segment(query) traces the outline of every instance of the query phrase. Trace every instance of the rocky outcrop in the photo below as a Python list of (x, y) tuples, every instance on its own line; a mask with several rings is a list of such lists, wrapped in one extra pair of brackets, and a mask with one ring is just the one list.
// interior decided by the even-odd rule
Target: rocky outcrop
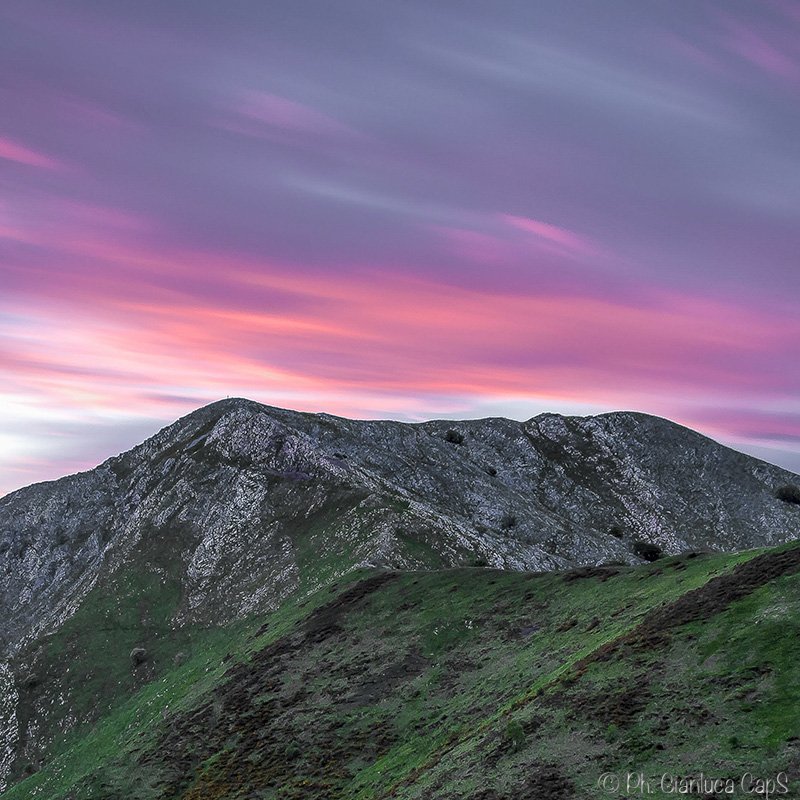
[(637, 561), (636, 542), (652, 542), (668, 554), (689, 549), (733, 550), (783, 542), (797, 535), (800, 507), (775, 498), (776, 488), (798, 483), (797, 476), (734, 451), (666, 420), (635, 413), (615, 413), (580, 419), (545, 413), (524, 423), (503, 419), (413, 424), (352, 420), (280, 410), (244, 400), (228, 400), (197, 410), (142, 444), (88, 472), (22, 489), (0, 500), (0, 634), (3, 653), (13, 653), (21, 644), (58, 627), (102, 575), (118, 569), (137, 554), (179, 577), (185, 598), (176, 619), (216, 622), (271, 607), (294, 590), (309, 590), (330, 577), (363, 564), (422, 569), (476, 561), (510, 569), (542, 570), (614, 560)]

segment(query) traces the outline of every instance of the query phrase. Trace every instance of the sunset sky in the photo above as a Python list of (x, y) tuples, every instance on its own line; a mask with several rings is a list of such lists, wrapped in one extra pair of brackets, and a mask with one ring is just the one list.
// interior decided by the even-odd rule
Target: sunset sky
[(361, 417), (531, 416), (545, 410), (582, 414), (624, 408), (663, 415), (785, 466), (800, 470), (800, 6), (795, 0), (481, 0), (60, 1), (2, 0), (0, 15), (0, 492), (95, 465), (206, 401), (243, 395), (268, 404)]

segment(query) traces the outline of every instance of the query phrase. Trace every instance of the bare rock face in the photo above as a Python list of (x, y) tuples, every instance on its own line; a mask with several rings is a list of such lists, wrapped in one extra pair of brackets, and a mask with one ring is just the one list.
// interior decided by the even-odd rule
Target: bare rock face
[(137, 557), (180, 578), (184, 599), (175, 621), (220, 622), (272, 607), (293, 591), (307, 591), (356, 566), (431, 568), (476, 562), (510, 569), (543, 570), (615, 560), (637, 562), (643, 541), (669, 554), (689, 549), (734, 550), (779, 543), (797, 536), (800, 506), (776, 498), (777, 489), (798, 484), (798, 476), (724, 447), (692, 431), (656, 417), (625, 412), (582, 418), (543, 414), (524, 423), (503, 419), (413, 424), (353, 420), (274, 409), (244, 399), (214, 403), (183, 418), (134, 449), (84, 473), (22, 489), (0, 499), (0, 649), (7, 655), (66, 620), (97, 581)]

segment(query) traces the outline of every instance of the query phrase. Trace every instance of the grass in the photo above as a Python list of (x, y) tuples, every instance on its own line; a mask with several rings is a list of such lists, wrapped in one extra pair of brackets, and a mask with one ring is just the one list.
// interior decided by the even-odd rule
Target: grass
[[(55, 671), (66, 660), (74, 666), (61, 685), (81, 723), (60, 739), (58, 714), (51, 716), (53, 743), (44, 768), (3, 795), (11, 800), (39, 797), (55, 800), (143, 798), (282, 798), (368, 800), (379, 798), (535, 798), (591, 796), (600, 773), (609, 770), (719, 774), (796, 769), (800, 761), (797, 733), (800, 728), (800, 576), (782, 574), (705, 617), (661, 630), (648, 628), (655, 612), (698, 588), (713, 595), (714, 582), (765, 551), (669, 558), (650, 565), (534, 575), (483, 569), (354, 574), (339, 579), (300, 602), (290, 601), (273, 614), (225, 628), (169, 629), (170, 611), (178, 601), (168, 580), (156, 585), (143, 575), (126, 575), (126, 590), (91, 599), (48, 647), (46, 660)], [(140, 686), (127, 660), (130, 646), (142, 643), (152, 654), (154, 675)], [(112, 612), (120, 629), (90, 627)], [(171, 658), (179, 649), (187, 653), (187, 662), (176, 668)], [(108, 650), (97, 667), (86, 666), (103, 646)]]

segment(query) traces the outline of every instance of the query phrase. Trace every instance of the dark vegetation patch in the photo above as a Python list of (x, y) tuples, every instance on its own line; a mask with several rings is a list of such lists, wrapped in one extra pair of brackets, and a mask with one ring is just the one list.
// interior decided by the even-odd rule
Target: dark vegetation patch
[(524, 782), (518, 785), (509, 797), (515, 800), (574, 800), (576, 796), (576, 788), (573, 782), (554, 764), (535, 764), (526, 768), (528, 775)]
[(769, 552), (751, 559), (735, 567), (730, 573), (713, 578), (701, 587), (682, 595), (675, 601), (649, 613), (639, 627), (643, 632), (649, 630), (666, 630), (692, 622), (707, 619), (727, 609), (732, 603), (749, 595), (756, 590), (779, 577), (800, 571), (800, 547), (795, 546), (789, 549)]
[(454, 429), (449, 429), (445, 434), (444, 438), (446, 442), (457, 445), (462, 445), (464, 442), (464, 435), (460, 432)]
[(310, 642), (318, 642), (341, 633), (339, 622), (363, 599), (388, 583), (396, 579), (396, 574), (391, 572), (383, 572), (358, 582), (338, 595), (331, 601), (313, 611), (305, 621), (305, 633)]
[(786, 503), (800, 505), (800, 486), (792, 485), (785, 485), (778, 488), (775, 494), (776, 498)]
[(513, 514), (509, 512), (505, 512), (501, 518), (499, 525), (501, 530), (509, 530), (517, 526), (517, 517)]
[[(651, 703), (660, 700), (654, 696), (654, 684), (665, 679), (663, 655), (668, 649), (671, 633), (682, 626), (707, 620), (725, 611), (731, 604), (746, 597), (777, 578), (800, 571), (800, 546), (786, 550), (769, 552), (738, 565), (731, 572), (711, 579), (700, 588), (687, 592), (676, 600), (650, 611), (633, 630), (597, 649), (589, 656), (578, 661), (556, 689), (541, 698), (544, 704), (566, 709), (570, 717), (576, 720), (593, 720), (602, 727), (626, 730), (641, 722)], [(621, 684), (581, 680), (591, 666), (604, 661), (625, 662), (634, 673)], [(681, 726), (701, 728), (712, 724), (712, 712), (695, 697), (680, 716)], [(729, 689), (740, 683), (750, 688), (753, 675), (762, 675), (769, 671), (760, 665), (737, 677), (729, 676), (727, 682), (718, 679), (714, 690)], [(643, 752), (655, 747), (658, 733), (656, 729), (650, 736), (625, 741), (630, 752)], [(662, 734), (670, 728), (666, 722)]]
[(800, 571), (800, 546), (788, 549), (768, 552), (738, 565), (729, 573), (711, 579), (701, 587), (683, 594), (676, 600), (650, 611), (636, 628), (623, 636), (610, 642), (576, 665), (578, 672), (590, 662), (607, 659), (624, 648), (655, 650), (659, 646), (664, 644), (669, 635), (670, 630), (690, 623), (711, 618), (725, 610), (732, 604), (779, 577)]
[[(468, 800), (575, 800), (579, 796), (576, 785), (565, 773), (563, 767), (553, 763), (542, 763), (535, 761), (526, 764), (521, 768), (519, 777), (511, 783), (510, 789), (483, 788), (470, 795)], [(519, 723), (512, 721), (507, 724), (504, 734), (495, 740), (483, 762), (484, 769), (496, 770), (503, 753), (517, 752), (526, 746), (526, 740), (531, 731)], [(501, 774), (508, 771), (501, 769)]]
[(636, 540), (633, 545), (633, 550), (636, 555), (646, 561), (651, 562), (658, 560), (663, 556), (663, 552), (659, 546), (653, 543), (640, 540)]
[[(340, 797), (340, 787), (352, 778), (351, 764), (360, 759), (373, 760), (388, 750), (396, 740), (390, 720), (374, 714), (362, 723), (348, 724), (347, 711), (376, 703), (400, 683), (419, 673), (426, 662), (412, 650), (400, 662), (384, 664), (379, 654), (353, 667), (341, 656), (325, 656), (331, 648), (344, 656), (342, 620), (371, 594), (397, 578), (393, 573), (382, 573), (358, 582), (330, 601), (313, 611), (298, 630), (286, 635), (254, 654), (250, 660), (238, 663), (225, 672), (225, 681), (202, 705), (191, 712), (174, 715), (157, 746), (141, 757), (140, 766), (161, 773), (160, 796), (197, 800), (249, 796), (256, 791), (281, 790), (284, 798)], [(353, 691), (328, 698), (334, 707), (321, 714), (320, 695), (313, 682), (322, 675), (328, 683), (335, 679), (344, 679)], [(321, 651), (311, 660), (318, 668), (296, 682), (296, 662), (310, 651)]]
[[(428, 659), (423, 656), (417, 647), (413, 647), (397, 662), (391, 663), (382, 669), (373, 673), (364, 673), (360, 667), (352, 675), (354, 689), (344, 697), (341, 703), (343, 708), (357, 708), (376, 704), (393, 693), (395, 689), (422, 673), (429, 664)], [(474, 667), (473, 663), (467, 663), (467, 668)], [(452, 675), (456, 673), (451, 669), (448, 674)]]
[(606, 725), (613, 725), (624, 728), (634, 723), (647, 705), (651, 697), (650, 688), (650, 676), (642, 672), (635, 680), (611, 692), (605, 690), (576, 692), (570, 698), (570, 706), (582, 718), (591, 719)]

